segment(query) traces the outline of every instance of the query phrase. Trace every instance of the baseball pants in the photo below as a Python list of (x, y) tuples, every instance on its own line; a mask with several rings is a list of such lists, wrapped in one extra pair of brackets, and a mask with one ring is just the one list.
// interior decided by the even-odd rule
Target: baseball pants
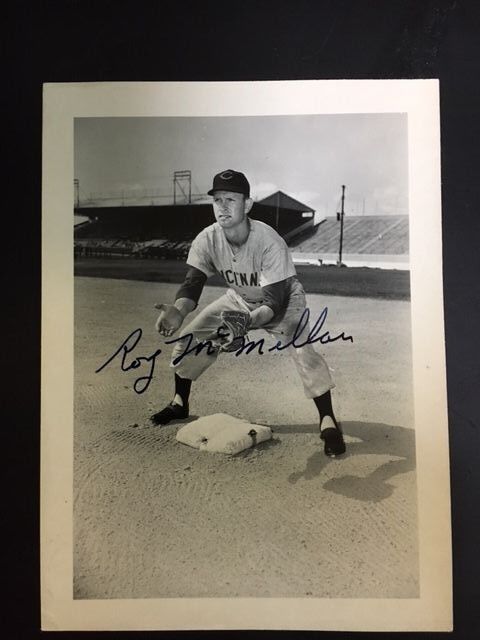
[[(328, 366), (321, 354), (317, 352), (311, 343), (297, 348), (290, 346), (286, 349), (292, 358), (303, 384), (306, 397), (312, 399), (322, 395), (334, 387)], [(232, 289), (228, 289), (226, 293), (203, 309), (188, 325), (181, 330), (181, 335), (193, 334), (195, 341), (203, 341), (214, 332), (222, 323), (220, 315), (223, 310), (235, 310), (252, 311), (256, 305), (248, 303)], [(303, 314), (306, 304), (305, 292), (300, 282), (296, 281), (292, 289), (286, 309), (279, 319), (272, 321), (261, 327), (284, 345), (291, 340)], [(199, 354), (189, 353), (176, 365), (170, 364), (180, 377), (195, 380), (215, 362), (218, 356), (218, 351), (208, 354), (206, 349), (202, 349)], [(184, 340), (176, 343), (172, 353), (172, 362), (185, 351), (186, 344)], [(299, 341), (304, 342), (310, 330), (307, 324)], [(242, 354), (238, 357), (253, 357), (257, 350), (250, 355)], [(222, 357), (234, 357), (232, 353)], [(264, 351), (270, 346), (266, 342)]]

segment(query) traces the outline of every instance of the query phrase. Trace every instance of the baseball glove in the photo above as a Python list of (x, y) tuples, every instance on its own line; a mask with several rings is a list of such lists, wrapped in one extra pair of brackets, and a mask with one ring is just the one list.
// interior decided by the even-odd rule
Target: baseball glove
[(228, 352), (236, 352), (244, 343), (243, 339), (247, 332), (251, 322), (250, 313), (243, 311), (234, 311), (226, 310), (221, 312), (220, 316), (222, 321), (222, 324), (214, 335), (210, 337), (212, 344), (219, 346), (221, 351)]

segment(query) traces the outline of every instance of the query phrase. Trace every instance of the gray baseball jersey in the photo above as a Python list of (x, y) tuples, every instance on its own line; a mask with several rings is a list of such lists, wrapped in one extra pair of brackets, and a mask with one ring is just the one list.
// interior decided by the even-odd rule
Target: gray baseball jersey
[(216, 222), (202, 230), (192, 243), (187, 260), (187, 264), (200, 270), (209, 277), (217, 273), (223, 277), (229, 288), (235, 290), (247, 303), (254, 304), (259, 303), (263, 297), (261, 287), (279, 282), (297, 274), (295, 269), (290, 252), (285, 242), (273, 228), (257, 220), (250, 220), (250, 232), (247, 240), (235, 254), (226, 238), (222, 228)]

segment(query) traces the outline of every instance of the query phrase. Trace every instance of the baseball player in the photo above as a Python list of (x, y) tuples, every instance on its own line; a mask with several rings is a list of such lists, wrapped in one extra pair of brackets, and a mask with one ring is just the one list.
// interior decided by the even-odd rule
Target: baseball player
[[(215, 362), (220, 352), (232, 350), (232, 342), (250, 329), (262, 328), (286, 345), (292, 337), (306, 307), (306, 299), (303, 287), (297, 278), (290, 252), (285, 242), (273, 228), (248, 216), (253, 204), (248, 180), (243, 173), (229, 169), (215, 175), (212, 188), (208, 193), (213, 196), (213, 209), (216, 222), (202, 230), (193, 241), (187, 259), (188, 271), (173, 304), (159, 304), (155, 306), (161, 311), (156, 323), (156, 329), (162, 336), (171, 336), (181, 328), (187, 315), (196, 309), (206, 280), (215, 274), (221, 274), (228, 287), (226, 293), (203, 309), (182, 331), (182, 335), (201, 343), (218, 336), (215, 348), (201, 349), (198, 353), (189, 352), (184, 358), (185, 346), (179, 339), (173, 349), (171, 365), (174, 369), (175, 390), (173, 399), (165, 408), (151, 416), (152, 423), (159, 425), (189, 418), (189, 397), (192, 383)], [(306, 396), (314, 401), (320, 416), (320, 436), (324, 443), (324, 454), (334, 457), (345, 452), (345, 445), (341, 429), (333, 413), (330, 390), (334, 387), (326, 362), (310, 343), (298, 348), (288, 348), (303, 384)], [(238, 330), (238, 336), (231, 335), (239, 325), (239, 318), (244, 319), (243, 330)], [(309, 330), (308, 324), (304, 330), (307, 335)]]

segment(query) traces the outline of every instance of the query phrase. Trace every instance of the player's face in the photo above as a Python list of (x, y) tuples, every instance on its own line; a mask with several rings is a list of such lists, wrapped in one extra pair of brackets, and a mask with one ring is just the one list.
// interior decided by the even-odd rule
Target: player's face
[(216, 191), (213, 195), (213, 206), (215, 218), (221, 227), (229, 229), (242, 225), (245, 221), (248, 213), (251, 208), (252, 201), (240, 193), (225, 191)]

